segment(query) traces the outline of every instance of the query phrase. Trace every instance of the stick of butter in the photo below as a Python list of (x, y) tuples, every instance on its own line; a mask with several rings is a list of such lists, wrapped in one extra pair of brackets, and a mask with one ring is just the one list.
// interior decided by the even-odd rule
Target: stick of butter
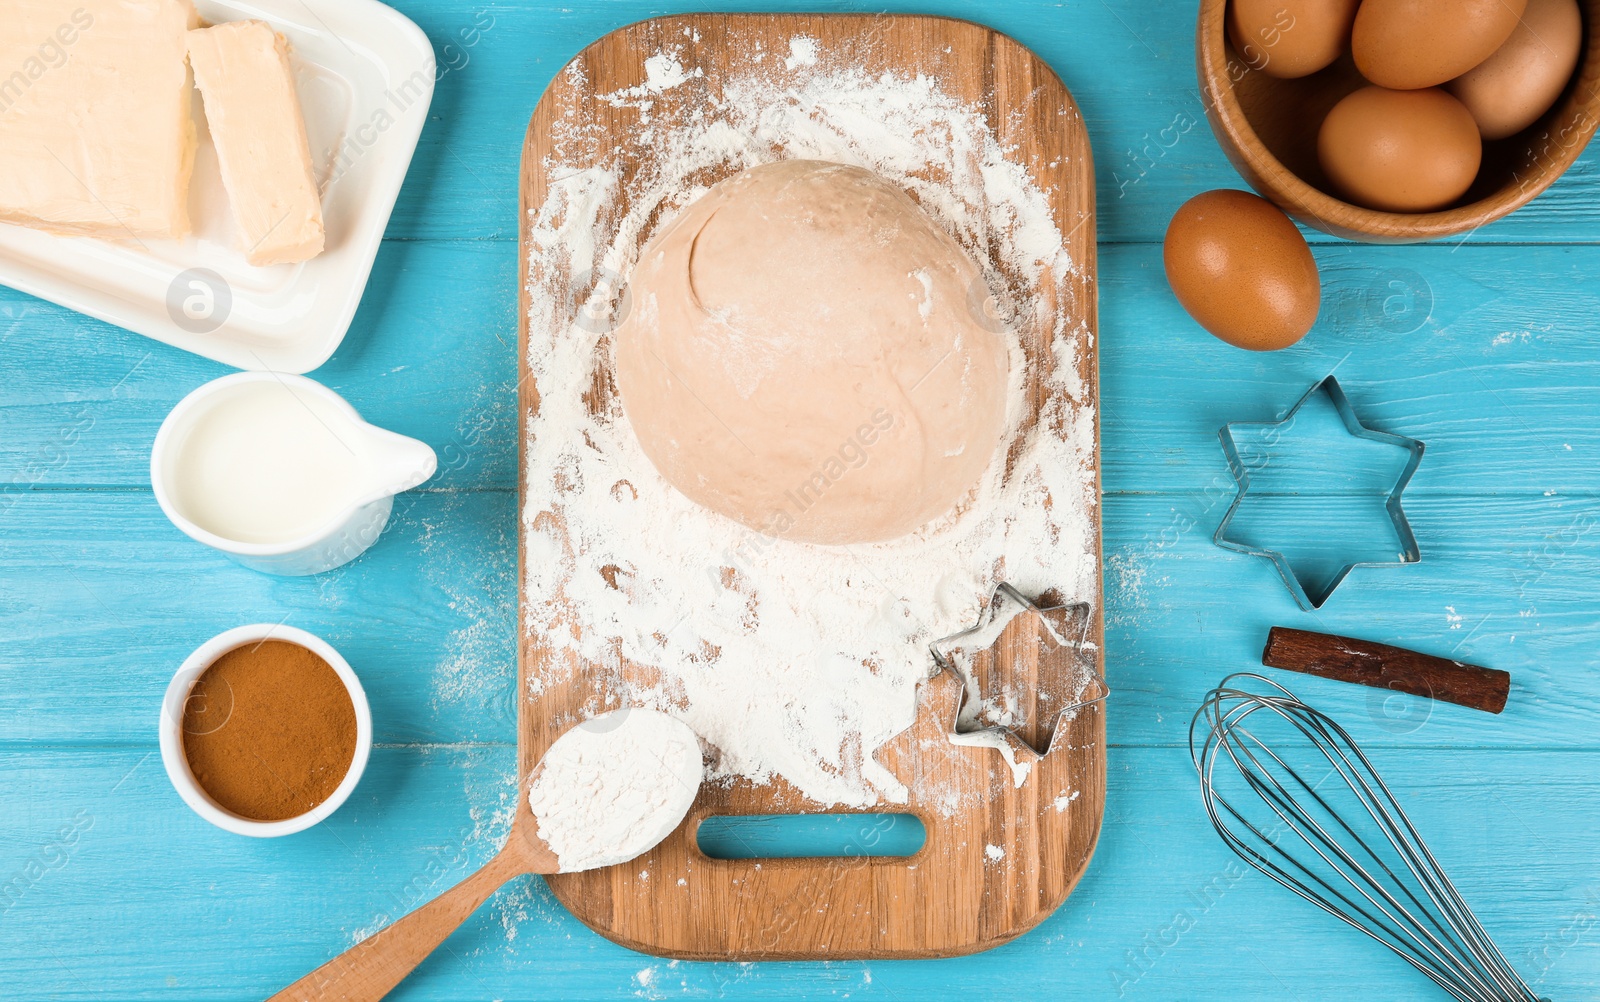
[(324, 222), (302, 113), (295, 89), (285, 40), (265, 22), (246, 20), (190, 31), (188, 38), (188, 59), (198, 86), (232, 210), (243, 235), (246, 258), (253, 265), (295, 263), (313, 258), (324, 250)]
[(199, 23), (190, 0), (0, 0), (0, 219), (61, 233), (128, 239), (184, 236), (191, 230), (187, 205), (196, 141), (191, 111), (192, 89), (184, 57), (187, 32)]

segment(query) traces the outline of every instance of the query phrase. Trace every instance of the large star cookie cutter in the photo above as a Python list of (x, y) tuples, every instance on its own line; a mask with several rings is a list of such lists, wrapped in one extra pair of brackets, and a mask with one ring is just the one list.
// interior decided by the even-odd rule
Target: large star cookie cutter
[[(1238, 490), (1236, 497), (1214, 533), (1213, 542), (1221, 548), (1271, 559), (1298, 606), (1307, 611), (1318, 610), (1356, 567), (1393, 566), (1419, 562), (1420, 552), (1416, 539), (1402, 508), (1401, 497), (1422, 459), (1425, 445), (1421, 440), (1370, 429), (1362, 425), (1334, 376), (1329, 375), (1308, 390), (1283, 418), (1274, 422), (1235, 422), (1224, 426), (1218, 434)], [(1318, 594), (1310, 594), (1282, 552), (1227, 539), (1229, 527), (1250, 489), (1249, 471), (1239, 452), (1233, 429), (1253, 427), (1266, 429), (1291, 425), (1302, 408), (1320, 393), (1328, 396), (1350, 436), (1392, 445), (1406, 450), (1410, 455), (1403, 471), (1387, 495), (1385, 506), (1399, 540), (1400, 549), (1397, 560), (1357, 561), (1344, 565)]]
[(1110, 690), (1098, 668), (1098, 650), (1089, 637), (1091, 618), (1087, 603), (1042, 607), (1005, 582), (999, 584), (974, 627), (931, 643), (930, 649), (938, 669), (950, 671), (964, 686), (949, 739), (956, 744), (996, 747), (1010, 764), (1015, 785), (1020, 787), (1037, 760), (1050, 752), (1062, 716), (1106, 700)]

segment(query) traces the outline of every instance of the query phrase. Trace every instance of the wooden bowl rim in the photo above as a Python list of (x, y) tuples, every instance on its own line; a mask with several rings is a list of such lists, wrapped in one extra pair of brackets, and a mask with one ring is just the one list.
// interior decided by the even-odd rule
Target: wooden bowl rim
[(1514, 179), (1483, 199), (1453, 208), (1425, 213), (1399, 213), (1370, 209), (1344, 201), (1312, 185), (1288, 169), (1258, 137), (1237, 98), (1229, 71), (1225, 13), (1229, 0), (1202, 0), (1197, 17), (1196, 66), (1205, 114), (1221, 138), (1249, 168), (1244, 180), (1286, 211), (1315, 228), (1341, 236), (1355, 234), (1390, 240), (1424, 240), (1472, 231), (1508, 215), (1546, 190), (1577, 160), (1600, 124), (1600, 47), (1594, 46), (1589, 24), (1598, 0), (1579, 0), (1584, 19), (1584, 50), (1574, 76), (1557, 105), (1541, 116), (1541, 122), (1576, 124), (1576, 129), (1552, 127), (1549, 131), (1572, 141), (1548, 143), (1543, 149), (1560, 151), (1557, 156), (1544, 158), (1540, 169), (1522, 184)]

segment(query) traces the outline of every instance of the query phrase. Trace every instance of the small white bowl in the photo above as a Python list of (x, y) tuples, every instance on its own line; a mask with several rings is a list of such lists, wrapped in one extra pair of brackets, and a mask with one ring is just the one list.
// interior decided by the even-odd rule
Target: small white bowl
[[(290, 626), (263, 623), (238, 627), (222, 633), (203, 644), (186, 659), (169, 684), (162, 705), (159, 740), (164, 767), (179, 796), (202, 818), (230, 832), (255, 837), (275, 837), (299, 832), (324, 820), (343, 804), (358, 784), (371, 754), (372, 728), (370, 709), (364, 690), (350, 666), (332, 646), (313, 634)], [(183, 710), (193, 685), (207, 668), (231, 650), (270, 639), (286, 641), (309, 649), (328, 663), (340, 678), (352, 699), (357, 726), (355, 751), (347, 774), (329, 798), (307, 813), (280, 821), (264, 822), (245, 818), (220, 807), (209, 797), (191, 772), (183, 747), (182, 734)]]

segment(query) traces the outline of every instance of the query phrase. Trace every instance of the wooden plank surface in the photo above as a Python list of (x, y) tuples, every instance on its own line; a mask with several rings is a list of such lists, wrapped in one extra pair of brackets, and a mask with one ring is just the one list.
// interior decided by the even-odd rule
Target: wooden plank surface
[[(992, 948), (1033, 928), (1065, 900), (1089, 863), (1103, 814), (1105, 715), (1097, 704), (1047, 726), (1050, 739), (1019, 786), (996, 749), (951, 744), (961, 685), (946, 672), (919, 686), (914, 727), (871, 753), (909, 790), (905, 801), (882, 800), (870, 809), (916, 814), (927, 830), (927, 844), (913, 857), (714, 859), (699, 850), (694, 832), (705, 817), (807, 813), (830, 810), (783, 781), (706, 783), (682, 824), (654, 850), (624, 865), (548, 878), (559, 898), (589, 926), (621, 945), (674, 958), (748, 960), (948, 957)], [(983, 111), (987, 127), (1045, 195), (1074, 269), (1060, 286), (1047, 275), (1003, 274), (1041, 303), (1035, 322), (1015, 332), (1030, 373), (1025, 382), (1030, 407), (1015, 440), (1032, 433), (1053, 411), (1070, 410), (1069, 421), (1098, 422), (1098, 415), (1038, 376), (1055, 357), (1058, 328), (1073, 337), (1079, 400), (1097, 401), (1094, 211), (1091, 152), (1081, 117), (1055, 74), (1012, 39), (969, 22), (925, 17), (689, 15), (641, 22), (597, 40), (562, 71), (533, 114), (523, 155), (522, 203), (531, 223), (558, 175), (598, 166), (619, 172), (622, 217), (635, 179), (658, 170), (637, 134), (696, 127), (721, 94), (755, 73), (781, 87), (804, 88), (810, 75), (848, 71), (931, 78), (942, 92)], [(524, 775), (562, 731), (600, 706), (631, 705), (633, 686), (653, 687), (659, 672), (651, 665), (626, 662), (616, 671), (586, 664), (529, 630), (519, 651), (526, 698), (519, 731)], [(1051, 602), (1087, 606), (1086, 638), (1095, 672), (1101, 671), (1103, 613), (1098, 570), (1099, 510), (1091, 498), (1055, 498), (1088, 512), (1096, 571), (1082, 579), (1062, 582)], [(600, 97), (644, 87), (648, 61), (669, 50), (695, 83), (685, 96), (664, 97), (641, 108)], [(522, 288), (557, 304), (582, 302), (567, 267), (548, 273), (530, 257)], [(527, 430), (524, 449), (542, 448), (538, 412), (545, 392), (530, 367), (520, 382)], [(1037, 655), (1024, 661), (1038, 683), (1070, 687), (1077, 665), (1068, 653), (1053, 673)], [(813, 40), (816, 66), (759, 65), (800, 38)], [(1045, 626), (1029, 615), (1009, 626), (999, 642), (1015, 645)], [(599, 377), (589, 407), (607, 414), (613, 376)], [(561, 607), (570, 600), (562, 593), (523, 595), (523, 602)], [(1081, 471), (1091, 490), (1098, 479), (1097, 449)], [(525, 532), (534, 517), (560, 522), (561, 509), (526, 513)], [(709, 173), (708, 183), (732, 175), (730, 164)], [(542, 535), (529, 553), (550, 545)]]
[[(514, 741), (515, 497), (509, 492), (424, 492), (399, 498), (392, 527), (368, 556), (327, 578), (301, 583), (247, 573), (219, 555), (194, 547), (165, 520), (148, 491), (36, 491), (6, 512), (0, 558), (0, 682), (0, 743), (148, 742), (154, 703), (128, 699), (129, 691), (159, 693), (182, 658), (209, 635), (267, 613), (329, 638), (366, 678), (380, 743), (452, 744)], [(1595, 671), (1592, 580), (1600, 573), (1600, 499), (1462, 496), (1415, 498), (1406, 507), (1426, 557), (1404, 568), (1359, 569), (1318, 614), (1299, 611), (1268, 562), (1215, 549), (1209, 536), (1227, 501), (1202, 494), (1108, 496), (1105, 507), (1107, 641), (1117, 690), (1108, 723), (1112, 744), (1182, 744), (1189, 713), (1222, 672), (1255, 666), (1269, 626), (1285, 625), (1383, 640), (1511, 671), (1516, 682), (1506, 712), (1494, 718), (1441, 709), (1439, 718), (1476, 746), (1600, 750), (1591, 708), (1600, 704), (1600, 671)], [(1327, 696), (1329, 713), (1368, 715), (1367, 693), (1297, 678), (1295, 683)], [(1403, 728), (1376, 734), (1374, 740), (1403, 747), (1437, 745), (1437, 730)], [(1284, 526), (1289, 534), (1314, 534), (1320, 516), (1312, 508)], [(151, 589), (150, 580), (184, 582), (181, 588)], [(208, 596), (197, 611), (191, 594)]]
[[(486, 860), (505, 832), (500, 793), (513, 784), (513, 747), (379, 747), (354, 798), (327, 823), (292, 839), (256, 841), (221, 833), (185, 810), (145, 747), (9, 747), (0, 793), (9, 810), (0, 847), (9, 883), (41, 852), (59, 862), (39, 873), (4, 913), (3, 979), (14, 998), (228, 1000), (259, 998)], [(1186, 748), (1113, 748), (1103, 843), (1075, 896), (1034, 932), (986, 954), (936, 962), (674, 963), (625, 950), (588, 931), (535, 877), (516, 880), (486, 905), (392, 996), (396, 1000), (801, 998), (912, 999), (1049, 992), (1084, 999), (1438, 1000), (1433, 984), (1309, 906), (1286, 907), (1284, 890), (1241, 866), (1212, 833), (1200, 808)], [(1515, 964), (1550, 998), (1585, 998), (1600, 959), (1592, 930), (1600, 884), (1571, 863), (1593, 858), (1592, 833), (1600, 821), (1600, 791), (1590, 754), (1427, 749), (1379, 752), (1374, 759), (1466, 898)], [(80, 827), (77, 843), (52, 852), (63, 827)], [(1358, 739), (1377, 729), (1356, 721)]]
[[(1158, 241), (1172, 209), (1197, 190), (1239, 183), (1204, 127), (1192, 89), (1192, 5), (1165, 0), (1024, 0), (977, 9), (959, 0), (884, 0), (877, 8), (977, 16), (1043, 55), (1081, 102), (1098, 153), (1108, 669), (1113, 679), (1106, 823), (1095, 858), (1072, 898), (1036, 931), (992, 952), (944, 962), (735, 965), (656, 962), (593, 936), (533, 879), (511, 886), (395, 995), (402, 999), (966, 998), (1006, 993), (1093, 999), (1438, 999), (1431, 983), (1263, 879), (1241, 873), (1205, 823), (1183, 737), (1198, 696), (1225, 672), (1251, 666), (1274, 623), (1380, 639), (1512, 671), (1517, 683), (1500, 718), (1443, 708), (1423, 717), (1335, 683), (1290, 682), (1362, 740), (1491, 934), (1546, 998), (1592, 999), (1600, 988), (1599, 799), (1600, 628), (1593, 611), (1600, 560), (1596, 302), (1600, 300), (1598, 149), (1538, 201), (1459, 248), (1318, 246), (1320, 264), (1356, 294), (1389, 268), (1421, 275), (1431, 288), (1433, 323), (1408, 333), (1330, 316), (1292, 352), (1258, 357), (1216, 343), (1185, 320), (1162, 284)], [(375, 549), (334, 582), (268, 580), (230, 564), (171, 530), (147, 493), (147, 450), (164, 411), (219, 367), (0, 289), (0, 645), (0, 887), (26, 885), (19, 903), (0, 902), (0, 987), (12, 998), (205, 1000), (261, 997), (349, 945), (384, 916), (460, 876), (498, 843), (497, 817), (514, 771), (515, 421), (502, 422), (515, 381), (516, 184), (521, 130), (554, 71), (600, 34), (665, 9), (639, 0), (396, 0), (431, 35), (441, 68), (437, 99), (354, 332), (317, 374), (376, 420), (431, 442), (448, 468)], [(381, 745), (354, 800), (325, 825), (289, 839), (255, 842), (216, 831), (183, 808), (152, 756), (161, 688), (193, 644), (230, 624), (280, 617), (333, 638), (365, 680)], [(1210, 545), (1225, 468), (1214, 435), (1220, 422), (1276, 415), (1335, 365), (1363, 418), (1427, 440), (1430, 451), (1408, 496), (1425, 559), (1400, 571), (1358, 571), (1316, 618), (1295, 609), (1269, 566)], [(96, 818), (66, 858), (49, 848), (83, 808)], [(79, 403), (90, 406), (95, 425), (56, 452)], [(768, 0), (709, 0), (696, 9), (769, 9)], [(1310, 514), (1285, 528), (1312, 535), (1321, 528)]]
[[(1508, 252), (1505, 247), (1317, 247), (1328, 300), (1312, 336), (1286, 351), (1259, 357), (1218, 343), (1187, 318), (1165, 285), (1158, 244), (1100, 247), (1103, 489), (1114, 494), (1205, 490), (1229, 474), (1215, 434), (1226, 421), (1274, 419), (1323, 376), (1334, 370), (1364, 421), (1427, 441), (1429, 454), (1409, 489), (1412, 494), (1437, 492), (1600, 491), (1600, 423), (1591, 420), (1595, 386), (1600, 386), (1600, 285), (1600, 246), (1554, 246)], [(433, 443), (441, 455), (441, 473), (429, 486), (515, 489), (515, 248), (509, 242), (389, 242), (380, 261), (379, 298), (367, 298), (346, 347), (316, 374), (372, 420)], [(9, 292), (0, 292), (0, 374), (11, 400), (0, 445), (0, 485), (79, 486), (146, 483), (150, 442), (172, 402), (222, 367)], [(72, 444), (53, 451), (76, 428)]]

